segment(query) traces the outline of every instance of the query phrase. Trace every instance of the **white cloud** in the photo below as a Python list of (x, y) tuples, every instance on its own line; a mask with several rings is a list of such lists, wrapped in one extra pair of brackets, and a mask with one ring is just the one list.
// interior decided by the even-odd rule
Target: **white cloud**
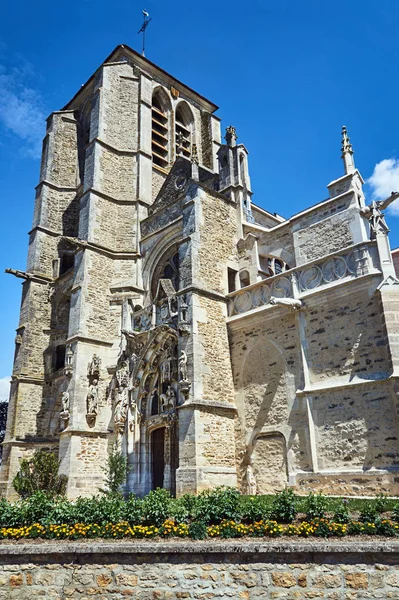
[(8, 401), (9, 397), (10, 383), (10, 377), (8, 376), (9, 377), (4, 377), (0, 378), (0, 402), (7, 401)]
[[(372, 200), (381, 200), (386, 198), (390, 195), (392, 191), (399, 191), (399, 160), (395, 158), (391, 158), (389, 159), (385, 159), (375, 165), (373, 173), (370, 178), (366, 180), (366, 183), (370, 185), (372, 190)], [(399, 202), (395, 201), (388, 209), (391, 214), (399, 215)]]
[(31, 65), (23, 64), (18, 67), (6, 67), (0, 64), (0, 123), (7, 130), (20, 138), (23, 142), (23, 153), (33, 158), (40, 158), (41, 150), (41, 142), (45, 132), (45, 115), (43, 111), (42, 102), (39, 92), (32, 88), (29, 83), (34, 75)]

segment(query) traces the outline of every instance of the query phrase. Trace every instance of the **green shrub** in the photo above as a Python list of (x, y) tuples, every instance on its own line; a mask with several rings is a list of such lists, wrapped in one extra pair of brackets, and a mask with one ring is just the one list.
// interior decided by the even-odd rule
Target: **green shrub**
[(399, 504), (395, 504), (392, 511), (392, 517), (394, 521), (399, 523)]
[(327, 510), (327, 498), (320, 493), (316, 495), (312, 492), (310, 492), (305, 501), (304, 508), (306, 515), (306, 519), (309, 521), (315, 519), (320, 519), (324, 518)]
[(20, 507), (21, 507), (21, 502), (13, 503), (8, 502), (5, 498), (0, 498), (0, 527), (21, 527), (24, 523), (24, 517)]
[(363, 507), (360, 513), (359, 520), (360, 522), (365, 523), (374, 523), (378, 515), (376, 507), (375, 502), (367, 502)]
[(211, 490), (206, 490), (202, 492), (197, 496), (194, 513), (194, 518), (207, 524), (217, 524), (224, 520), (238, 520), (240, 517), (240, 493), (235, 488), (225, 487), (221, 486)]
[(252, 523), (263, 520), (267, 520), (269, 518), (271, 511), (271, 507), (270, 502), (268, 498), (263, 496), (250, 496), (241, 501), (241, 518), (244, 522), (248, 523)]
[(179, 503), (181, 503), (184, 507), (184, 508), (187, 512), (188, 518), (191, 519), (194, 517), (196, 509), (197, 498), (198, 497), (193, 494), (186, 493), (178, 499)]
[(179, 499), (172, 499), (170, 505), (170, 512), (169, 517), (173, 518), (174, 522), (179, 524), (182, 523), (188, 523), (190, 519), (190, 513), (188, 509), (186, 504)]
[(143, 499), (139, 498), (134, 494), (130, 494), (125, 502), (124, 511), (124, 519), (131, 525), (138, 525), (142, 523), (143, 517)]
[(333, 518), (334, 522), (344, 524), (349, 522), (350, 518), (349, 506), (348, 501), (341, 499), (340, 499), (337, 505), (336, 505)]
[(293, 489), (291, 488), (287, 488), (279, 493), (276, 497), (272, 505), (271, 514), (271, 518), (281, 523), (291, 523), (294, 521), (297, 512), (296, 507), (296, 502)]
[(35, 523), (45, 524), (51, 521), (51, 518), (54, 507), (54, 501), (44, 491), (37, 491), (19, 504), (24, 525), (28, 525)]
[(143, 500), (143, 520), (145, 525), (153, 525), (160, 527), (170, 515), (171, 509), (171, 503), (172, 499), (169, 491), (161, 488), (158, 488), (150, 492)]
[(206, 538), (207, 536), (207, 527), (205, 523), (201, 521), (195, 521), (189, 524), (189, 535), (192, 539), (197, 540), (201, 540)]
[(52, 497), (65, 494), (67, 482), (67, 476), (58, 474), (60, 462), (54, 454), (55, 453), (42, 449), (35, 452), (31, 459), (22, 459), (20, 469), (13, 481), (14, 490), (23, 498), (27, 498), (39, 491), (45, 492), (48, 496)]
[(381, 514), (382, 513), (390, 509), (389, 508), (388, 502), (389, 502), (388, 498), (386, 494), (381, 493), (376, 496), (375, 503), (376, 512)]
[(88, 498), (83, 498), (79, 497), (72, 506), (72, 510), (69, 516), (72, 520), (70, 523), (96, 524), (101, 525), (109, 523), (116, 523), (125, 519), (125, 502), (122, 496), (109, 494), (104, 496), (100, 495)]

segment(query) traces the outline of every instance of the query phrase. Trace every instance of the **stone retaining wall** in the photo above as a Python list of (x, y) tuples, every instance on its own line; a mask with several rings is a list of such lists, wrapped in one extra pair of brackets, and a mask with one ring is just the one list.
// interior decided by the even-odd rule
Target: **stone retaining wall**
[(120, 542), (55, 543), (41, 542), (0, 544), (0, 600), (7, 599), (30, 600), (37, 598), (62, 600), (75, 599), (85, 600), (160, 599), (199, 599), (228, 598), (250, 600), (281, 598), (294, 600), (320, 598), (335, 600), (370, 599), (399, 599), (399, 542), (377, 542), (335, 543), (313, 542), (294, 543), (196, 542), (152, 543)]

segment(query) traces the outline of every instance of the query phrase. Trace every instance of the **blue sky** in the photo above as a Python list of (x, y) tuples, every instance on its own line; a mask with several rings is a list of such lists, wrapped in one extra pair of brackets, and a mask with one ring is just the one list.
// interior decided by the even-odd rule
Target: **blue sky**
[[(141, 40), (137, 33), (142, 21), (141, 9), (146, 8), (152, 17), (147, 36), (147, 57), (219, 105), (223, 128), (232, 123), (250, 153), (250, 171), (255, 203), (287, 217), (325, 198), (327, 183), (343, 174), (340, 156), (340, 131), (343, 124), (347, 126), (354, 147), (356, 164), (365, 179), (374, 178), (366, 187), (368, 197), (389, 195), (391, 190), (399, 187), (398, 42), (399, 0), (284, 0), (214, 1), (121, 0), (116, 4), (98, 0), (70, 0), (67, 4), (45, 0), (14, 0), (3, 5), (0, 29), (0, 182), (2, 209), (0, 244), (0, 295), (1, 299), (0, 398), (4, 396), (12, 367), (15, 331), (18, 321), (21, 287), (19, 280), (3, 273), (6, 267), (24, 269), (33, 208), (34, 188), (38, 181), (40, 148), (45, 129), (45, 119), (51, 111), (60, 109), (118, 44), (125, 43), (140, 51)], [(392, 247), (399, 246), (399, 207), (393, 205), (389, 217)]]

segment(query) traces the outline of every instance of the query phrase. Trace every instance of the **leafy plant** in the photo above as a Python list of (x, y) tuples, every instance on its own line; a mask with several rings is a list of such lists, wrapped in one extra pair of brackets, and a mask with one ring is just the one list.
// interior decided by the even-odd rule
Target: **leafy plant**
[(338, 523), (342, 523), (344, 524), (349, 522), (350, 518), (349, 505), (347, 500), (340, 499), (337, 505), (336, 505), (333, 518), (334, 522)]
[(392, 513), (392, 517), (394, 521), (398, 523), (399, 521), (399, 503), (398, 503), (394, 505)]
[(195, 521), (189, 524), (189, 535), (192, 539), (197, 540), (201, 540), (206, 538), (207, 536), (207, 527), (205, 523), (201, 521)]
[(284, 523), (292, 523), (296, 516), (297, 511), (296, 506), (296, 502), (293, 489), (291, 488), (287, 488), (279, 493), (276, 497), (272, 505), (271, 518), (279, 522)]
[(382, 493), (381, 493), (376, 496), (375, 503), (375, 507), (377, 512), (381, 514), (389, 509), (388, 506), (388, 498), (386, 494)]
[(360, 522), (365, 523), (374, 523), (378, 515), (375, 503), (371, 502), (369, 502), (363, 506), (363, 508), (360, 513), (359, 520)]
[(191, 519), (194, 517), (196, 509), (197, 498), (198, 497), (193, 494), (186, 493), (178, 499), (178, 502), (183, 506), (187, 513), (188, 518)]
[(271, 506), (269, 501), (267, 497), (261, 496), (251, 496), (246, 498), (241, 504), (241, 517), (243, 521), (247, 523), (251, 523), (263, 520), (267, 520), (269, 518), (271, 511)]
[(28, 498), (39, 491), (45, 492), (48, 496), (52, 497), (65, 494), (67, 482), (67, 476), (58, 474), (60, 463), (54, 453), (43, 449), (36, 452), (31, 459), (22, 459), (20, 469), (13, 481), (14, 490), (23, 498)]
[(120, 490), (121, 486), (126, 483), (127, 474), (132, 469), (128, 464), (127, 458), (119, 449), (116, 444), (113, 444), (107, 458), (107, 465), (102, 469), (106, 476), (105, 480), (106, 488), (103, 492), (106, 493), (117, 494)]
[(324, 518), (326, 513), (327, 507), (327, 498), (320, 493), (316, 495), (312, 492), (310, 492), (306, 499), (304, 509), (305, 507), (306, 519), (308, 520), (319, 519)]
[(170, 515), (171, 503), (172, 499), (169, 491), (161, 488), (158, 488), (150, 492), (143, 500), (143, 520), (145, 524), (160, 527)]
[(196, 501), (194, 515), (195, 519), (203, 522), (207, 524), (215, 524), (219, 523), (223, 520), (238, 520), (240, 517), (240, 493), (234, 488), (221, 486), (211, 490), (205, 490), (199, 494)]
[(124, 511), (124, 519), (132, 525), (136, 525), (141, 523), (143, 518), (143, 500), (139, 498), (134, 494), (130, 494), (125, 502)]

